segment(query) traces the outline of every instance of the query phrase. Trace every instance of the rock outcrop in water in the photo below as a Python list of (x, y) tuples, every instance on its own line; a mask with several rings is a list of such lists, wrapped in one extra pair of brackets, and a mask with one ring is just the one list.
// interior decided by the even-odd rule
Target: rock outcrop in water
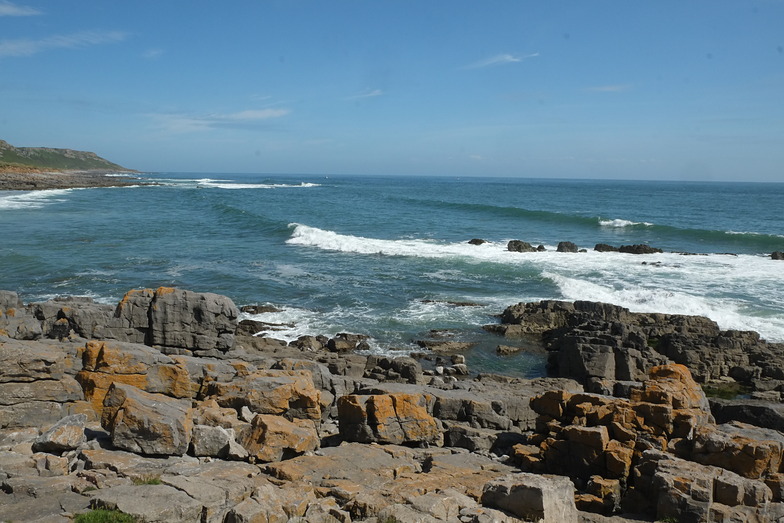
[[(551, 371), (562, 376), (529, 380), (487, 374), (453, 381), (425, 374), (416, 359), (356, 354), (364, 340), (362, 336), (305, 337), (290, 344), (269, 338), (236, 335), (237, 309), (228, 297), (172, 289), (130, 291), (116, 308), (74, 298), (24, 305), (12, 291), (0, 294), (0, 520), (63, 521), (92, 507), (120, 510), (144, 521), (465, 521), (602, 521), (602, 514), (633, 512), (685, 521), (774, 521), (784, 517), (784, 437), (778, 431), (735, 421), (716, 424), (698, 381), (735, 375), (760, 389), (773, 384), (778, 347), (747, 334), (726, 333), (704, 318), (636, 314), (605, 304), (546, 302), (509, 307), (494, 331), (540, 339), (552, 353)], [(684, 360), (686, 366), (671, 363), (675, 356)]]

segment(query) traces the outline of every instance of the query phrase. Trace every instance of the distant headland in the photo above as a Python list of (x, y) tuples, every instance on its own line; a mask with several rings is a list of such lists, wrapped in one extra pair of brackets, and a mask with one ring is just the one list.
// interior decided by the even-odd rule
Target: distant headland
[(43, 147), (16, 147), (0, 139), (0, 190), (33, 190), (96, 187), (111, 187), (135, 185), (140, 183), (138, 179), (122, 177), (107, 177), (106, 174), (135, 174), (139, 172), (126, 168), (105, 159), (92, 152)]

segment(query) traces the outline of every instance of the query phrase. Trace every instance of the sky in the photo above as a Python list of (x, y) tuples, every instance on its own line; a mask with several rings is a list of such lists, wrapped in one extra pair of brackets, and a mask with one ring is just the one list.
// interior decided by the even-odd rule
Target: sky
[(421, 175), (739, 181), (784, 181), (784, 0), (661, 0), (646, 2), (623, 0), (440, 0), (254, 0), (213, 1), (0, 0), (0, 137), (15, 146), (43, 146), (89, 150), (132, 169), (163, 172)]

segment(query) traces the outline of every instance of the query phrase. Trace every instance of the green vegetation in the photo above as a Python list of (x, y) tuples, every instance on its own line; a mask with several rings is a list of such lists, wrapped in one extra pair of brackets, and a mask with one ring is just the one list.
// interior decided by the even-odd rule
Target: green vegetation
[(74, 519), (74, 523), (135, 523), (137, 522), (136, 518), (128, 514), (113, 510), (95, 509), (85, 513), (76, 515)]
[(135, 485), (158, 485), (162, 484), (160, 476), (156, 475), (147, 475), (143, 476), (132, 478), (132, 483)]
[(124, 167), (106, 160), (91, 152), (39, 147), (15, 147), (0, 139), (0, 172), (13, 170), (15, 168), (27, 168), (57, 170), (107, 170), (128, 171)]
[(751, 391), (739, 383), (735, 382), (721, 383), (713, 383), (701, 385), (706, 396), (722, 399), (733, 399), (741, 395), (747, 394)]

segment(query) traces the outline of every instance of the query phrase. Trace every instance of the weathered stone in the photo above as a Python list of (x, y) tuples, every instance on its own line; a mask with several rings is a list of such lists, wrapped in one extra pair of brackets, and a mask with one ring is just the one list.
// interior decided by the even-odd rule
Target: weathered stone
[(526, 520), (542, 521), (544, 523), (577, 523), (578, 515), (574, 500), (574, 486), (568, 478), (553, 476), (542, 476), (525, 473), (511, 475), (492, 481), (486, 485), (482, 495), (481, 502), (484, 506), (500, 509)]
[(116, 447), (138, 453), (154, 455), (182, 455), (186, 453), (190, 443), (192, 423), (189, 401), (173, 399), (163, 395), (147, 393), (129, 385), (114, 383), (109, 389), (104, 401), (104, 408), (101, 421), (102, 426), (111, 432), (112, 442)]
[(654, 451), (646, 451), (636, 473), (634, 485), (653, 506), (657, 519), (676, 518), (692, 521), (716, 521), (713, 514), (718, 512), (725, 515), (718, 521), (769, 521), (768, 510), (772, 494), (770, 490), (762, 481), (747, 479), (728, 471), (715, 467), (702, 465), (673, 457), (665, 453)]
[(558, 243), (557, 248), (557, 252), (562, 252), (577, 253), (579, 249), (578, 249), (577, 245), (572, 242), (567, 241), (563, 241)]
[(244, 376), (240, 376), (229, 382), (208, 382), (203, 397), (215, 399), (220, 406), (233, 408), (239, 410), (245, 405), (253, 412), (262, 414), (283, 415), (294, 418), (321, 420), (321, 403), (319, 391), (315, 388), (310, 371), (304, 370), (259, 370)]
[(530, 243), (519, 240), (510, 240), (507, 245), (507, 250), (511, 252), (536, 252), (536, 250)]
[(146, 522), (189, 522), (200, 521), (202, 514), (202, 504), (180, 490), (167, 485), (126, 485), (96, 491), (93, 497), (93, 507), (111, 510), (117, 510)]
[(272, 462), (290, 458), (318, 448), (320, 443), (318, 435), (313, 421), (297, 419), (289, 421), (282, 417), (262, 414), (258, 414), (253, 419), (250, 426), (239, 434), (238, 441), (248, 452), (250, 456), (264, 462)]
[(338, 411), (341, 436), (349, 441), (389, 443), (399, 444), (404, 443), (429, 443), (439, 445), (443, 443), (442, 428), (439, 422), (427, 412), (426, 406), (428, 399), (422, 395), (399, 394), (361, 396), (357, 395), (342, 396), (338, 401)]
[(33, 444), (33, 450), (37, 452), (44, 452), (59, 453), (76, 449), (86, 441), (85, 430), (85, 424), (87, 420), (87, 416), (83, 414), (76, 414), (62, 419), (38, 437)]
[(707, 425), (699, 427), (696, 432), (692, 454), (692, 459), (702, 464), (717, 466), (734, 472), (744, 477), (756, 479), (779, 472), (784, 462), (784, 435), (775, 430), (765, 429), (737, 422), (721, 425)]

